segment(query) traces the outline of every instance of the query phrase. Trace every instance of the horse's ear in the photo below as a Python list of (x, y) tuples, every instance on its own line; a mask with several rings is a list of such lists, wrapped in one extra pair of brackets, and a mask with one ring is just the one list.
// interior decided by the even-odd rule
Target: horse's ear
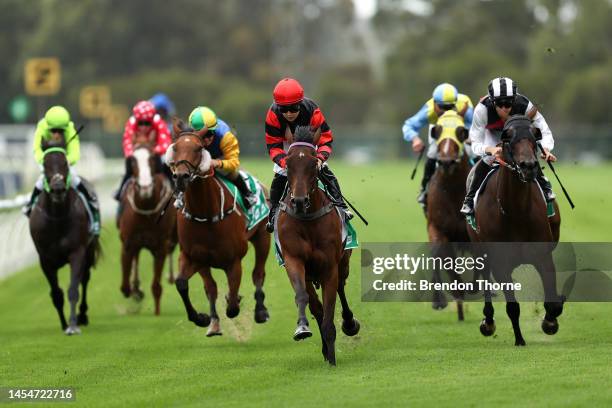
[(538, 112), (538, 108), (535, 106), (533, 106), (526, 114), (526, 115), (529, 119), (533, 121), (533, 120), (535, 116)]
[(436, 125), (431, 128), (430, 135), (433, 139), (437, 139), (440, 135), (442, 131), (442, 127), (440, 125)]
[(313, 143), (316, 147), (317, 146), (321, 135), (321, 127), (316, 128), (316, 131), (314, 131), (313, 139)]
[(173, 133), (175, 136), (175, 137), (179, 135), (182, 131), (184, 126), (184, 122), (179, 118), (177, 116), (173, 116), (172, 120), (173, 126)]
[(533, 130), (533, 134), (537, 142), (538, 141), (542, 140), (542, 134), (541, 130), (537, 127), (533, 126), (532, 128)]
[(461, 126), (458, 126), (456, 129), (456, 135), (458, 140), (463, 143), (464, 142), (467, 140), (468, 136), (468, 131), (465, 127)]
[(289, 126), (287, 126), (285, 132), (285, 140), (290, 144), (292, 144), (294, 140), (293, 134), (292, 134)]

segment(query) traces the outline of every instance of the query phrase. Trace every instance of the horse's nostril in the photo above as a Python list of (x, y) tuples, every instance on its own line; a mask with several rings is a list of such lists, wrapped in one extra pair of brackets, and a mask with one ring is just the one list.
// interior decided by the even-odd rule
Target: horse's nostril
[(177, 180), (178, 176), (175, 174), (173, 174), (172, 177), (174, 180)]

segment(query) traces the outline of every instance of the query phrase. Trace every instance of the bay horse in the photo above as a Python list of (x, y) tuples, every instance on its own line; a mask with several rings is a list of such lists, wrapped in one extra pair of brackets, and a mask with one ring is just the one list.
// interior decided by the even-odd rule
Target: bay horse
[[(456, 258), (456, 252), (451, 243), (462, 243), (470, 241), (464, 217), (459, 211), (461, 204), (466, 193), (465, 183), (471, 167), (464, 145), (468, 137), (468, 130), (463, 126), (457, 126), (458, 122), (454, 121), (451, 116), (446, 124), (446, 114), (440, 117), (438, 124), (431, 129), (431, 135), (437, 144), (437, 166), (428, 187), (426, 212), (428, 237), (432, 247), (432, 254), (442, 258), (449, 257)], [(432, 305), (433, 309), (443, 309), (448, 305), (443, 291), (435, 290)], [(463, 293), (456, 291), (453, 295), (457, 305), (458, 321), (464, 321), (463, 302)], [(433, 282), (441, 282), (440, 271), (436, 268), (433, 272)], [(449, 277), (454, 280), (461, 281), (461, 276), (453, 271), (448, 270)]]
[[(561, 219), (557, 202), (553, 202), (555, 216), (547, 217), (547, 204), (535, 178), (540, 170), (536, 148), (537, 141), (541, 139), (541, 131), (532, 125), (530, 117), (522, 115), (514, 115), (505, 123), (502, 133), (502, 158), (496, 158), (500, 168), (489, 179), (484, 191), (476, 203), (475, 214), (477, 229), (468, 228), (471, 241), (483, 243), (488, 255), (486, 275), (492, 273), (497, 282), (512, 282), (512, 270), (520, 264), (533, 264), (541, 278), (545, 295), (544, 305), (546, 313), (541, 326), (544, 332), (551, 335), (557, 333), (559, 325), (557, 319), (563, 311), (564, 298), (557, 293), (556, 274), (551, 252), (559, 241)], [(503, 290), (506, 301), (506, 311), (512, 323), (516, 346), (522, 346), (526, 344), (519, 327), (520, 307), (513, 290)], [(485, 336), (490, 336), (495, 332), (494, 313), (490, 292), (485, 290), (484, 318), (480, 326), (481, 333)], [(517, 246), (509, 250), (509, 246), (485, 245), (492, 242), (515, 242)], [(543, 246), (533, 243), (548, 243)]]
[[(280, 203), (276, 229), (288, 277), (295, 292), (295, 301), (298, 308), (298, 322), (293, 337), (296, 341), (312, 336), (305, 313), (306, 303), (317, 322), (322, 340), (322, 353), (324, 358), (331, 365), (336, 365), (335, 348), (336, 329), (334, 323), (334, 313), (337, 292), (341, 301), (343, 322), (342, 329), (347, 336), (354, 336), (359, 332), (360, 324), (353, 316), (347, 301), (344, 288), (349, 274), (349, 262), (352, 250), (345, 250), (342, 238), (342, 219), (332, 202), (318, 186), (318, 160), (316, 156), (316, 143), (320, 134), (320, 129), (314, 135), (309, 127), (297, 127), (291, 144), (286, 159), (288, 183), (288, 192)], [(322, 287), (323, 305), (319, 300), (315, 286)]]
[[(139, 302), (144, 295), (140, 289), (139, 284), (138, 258), (141, 249), (148, 249), (153, 257), (153, 278), (151, 289), (154, 299), (154, 315), (160, 315), (160, 301), (162, 292), (161, 277), (164, 264), (167, 257), (172, 271), (172, 260), (171, 255), (177, 243), (176, 220), (176, 212), (175, 208), (169, 208), (162, 217), (158, 219), (163, 207), (168, 201), (173, 193), (171, 183), (163, 173), (160, 157), (154, 154), (153, 145), (147, 142), (136, 141), (133, 155), (129, 160), (132, 177), (127, 183), (121, 198), (123, 210), (118, 221), (119, 234), (122, 244), (121, 258), (122, 276), (121, 291), (125, 297), (133, 296)], [(130, 272), (134, 274), (132, 283), (130, 284)]]
[[(252, 273), (252, 279), (255, 286), (255, 303), (254, 320), (258, 323), (265, 323), (269, 318), (269, 314), (265, 306), (263, 286), (265, 277), (265, 264), (270, 248), (270, 237), (265, 228), (265, 218), (247, 232), (246, 215), (238, 209), (236, 200), (231, 194), (223, 182), (219, 181), (211, 164), (211, 156), (203, 144), (203, 139), (208, 131), (206, 127), (197, 132), (190, 128), (186, 128), (181, 120), (174, 120), (174, 140), (167, 153), (167, 162), (171, 164), (173, 175), (179, 195), (175, 204), (183, 208), (178, 213), (178, 237), (180, 245), (179, 273), (175, 283), (186, 310), (188, 319), (198, 326), (203, 327), (210, 325), (206, 336), (222, 335), (216, 307), (217, 293), (217, 285), (211, 273), (211, 267), (225, 270), (228, 282), (229, 292), (226, 298), (227, 302), (226, 315), (232, 319), (239, 314), (241, 297), (238, 293), (242, 275), (241, 259), (246, 255), (249, 241), (253, 244), (255, 251), (255, 263)], [(205, 313), (197, 313), (190, 300), (188, 281), (197, 271), (202, 277), (210, 306), (210, 316)]]
[[(81, 334), (80, 326), (84, 326), (89, 324), (87, 297), (87, 288), (91, 273), (90, 269), (95, 266), (100, 250), (98, 236), (90, 233), (88, 210), (75, 189), (71, 188), (69, 166), (66, 156), (65, 143), (43, 143), (44, 190), (40, 195), (31, 213), (29, 221), (30, 232), (39, 256), (40, 265), (51, 288), (50, 294), (59, 317), (62, 330), (68, 335)], [(67, 322), (64, 313), (64, 294), (58, 283), (58, 270), (66, 264), (70, 265), (70, 283), (68, 291), (68, 299), (70, 303), (70, 314)], [(83, 290), (78, 315), (76, 309), (79, 298), (79, 284)]]

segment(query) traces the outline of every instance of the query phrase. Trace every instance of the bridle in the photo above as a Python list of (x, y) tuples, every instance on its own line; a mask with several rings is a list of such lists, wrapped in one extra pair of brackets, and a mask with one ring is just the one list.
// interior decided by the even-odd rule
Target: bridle
[[(509, 160), (504, 160), (496, 157), (496, 162), (517, 174), (520, 181), (524, 183), (528, 182), (524, 172), (515, 160), (513, 152), (513, 146), (521, 140), (523, 139), (527, 139), (532, 143), (534, 155), (537, 157), (536, 150), (537, 138), (533, 135), (531, 123), (529, 125), (523, 124), (508, 127), (503, 130), (501, 139), (502, 145), (502, 151)], [(510, 130), (514, 130), (514, 135), (510, 138), (506, 137)], [(517, 130), (520, 130), (527, 129), (519, 134), (518, 134)]]
[[(193, 182), (197, 178), (206, 178), (210, 177), (214, 175), (214, 168), (211, 166), (208, 172), (204, 174), (200, 173), (199, 165), (200, 165), (202, 158), (200, 158), (200, 162), (196, 165), (192, 163), (188, 160), (184, 159), (173, 163), (173, 167), (176, 168), (184, 164), (187, 168), (189, 177), (189, 182)], [(183, 132), (177, 136), (176, 140), (173, 144), (177, 143), (181, 138), (189, 136), (195, 137), (199, 142), (198, 144), (201, 149), (205, 149), (205, 147), (203, 146), (201, 137), (197, 134), (193, 132)]]

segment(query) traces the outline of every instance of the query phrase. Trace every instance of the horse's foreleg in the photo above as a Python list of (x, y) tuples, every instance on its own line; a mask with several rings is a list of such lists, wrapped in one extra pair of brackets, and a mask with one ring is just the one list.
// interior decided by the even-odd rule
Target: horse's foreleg
[(70, 255), (69, 260), (71, 272), (70, 283), (68, 291), (68, 297), (70, 304), (70, 310), (69, 325), (65, 332), (67, 335), (80, 334), (80, 330), (77, 324), (77, 315), (76, 310), (79, 299), (79, 288), (84, 272), (86, 252), (84, 248), (82, 248)]
[(264, 304), (265, 295), (263, 289), (265, 277), (265, 264), (269, 253), (270, 245), (270, 234), (265, 231), (265, 224), (262, 222), (252, 240), (255, 251), (255, 264), (252, 274), (252, 278), (255, 288), (255, 292), (254, 297), (256, 302), (254, 314), (255, 323), (265, 323), (269, 318), (269, 313)]
[[(522, 335), (519, 323), (520, 313), (520, 304), (516, 300), (515, 295), (513, 290), (504, 290), (504, 294), (506, 299), (506, 312), (510, 319), (512, 324), (515, 337), (515, 346), (525, 346), (526, 343)], [(512, 282), (511, 277), (508, 279), (501, 282)]]
[(122, 247), (121, 257), (122, 281), (120, 289), (123, 294), (126, 298), (130, 296), (131, 292), (130, 279), (132, 268), (133, 258), (133, 254), (125, 248), (125, 243)]
[(294, 340), (298, 341), (312, 336), (312, 333), (309, 328), (309, 324), (305, 314), (306, 304), (308, 303), (309, 297), (306, 288), (304, 263), (287, 255), (285, 257), (285, 267), (287, 271), (289, 279), (295, 293), (295, 301), (298, 308), (298, 316), (297, 327), (293, 336)]
[(184, 304), (189, 320), (200, 327), (207, 327), (210, 323), (210, 316), (204, 313), (198, 313), (194, 308), (189, 297), (189, 287), (188, 280), (192, 277), (195, 272), (194, 266), (184, 253), (181, 251), (179, 258), (179, 275), (175, 281), (175, 285), (180, 296)]
[(323, 307), (317, 295), (316, 291), (312, 282), (307, 280), (306, 285), (306, 290), (308, 294), (309, 298), (309, 309), (313, 316), (316, 320), (318, 325), (321, 337), (322, 343), (322, 355), (327, 362), (328, 350), (327, 344), (323, 335), (322, 322), (323, 324)]
[(199, 272), (204, 282), (204, 284), (206, 295), (209, 301), (211, 322), (206, 335), (210, 337), (222, 334), (220, 327), (220, 322), (216, 307), (216, 302), (218, 295), (218, 290), (216, 282), (212, 276), (210, 267), (204, 266), (199, 269)]
[(155, 308), (154, 312), (155, 316), (160, 314), (160, 301), (162, 293), (161, 278), (163, 270), (164, 263), (166, 256), (166, 252), (162, 249), (154, 252), (154, 273), (152, 282), (151, 289), (154, 299)]
[(546, 334), (553, 335), (558, 331), (559, 325), (556, 318), (562, 314), (564, 298), (558, 295), (556, 287), (556, 270), (552, 259), (552, 255), (548, 254), (542, 256), (543, 258), (534, 263), (534, 265), (541, 277), (545, 294), (545, 298), (544, 305), (546, 313), (541, 325), (542, 329)]
[(132, 279), (131, 286), (131, 294), (134, 299), (138, 302), (142, 301), (144, 297), (144, 292), (140, 289), (139, 266), (139, 261), (140, 247), (133, 255), (133, 259), (131, 269), (131, 275)]
[[(435, 227), (433, 223), (429, 223), (428, 228), (427, 226), (429, 239), (432, 245), (432, 255), (440, 256), (441, 249), (440, 245), (444, 245), (447, 241), (443, 234)], [(435, 310), (441, 310), (446, 308), (448, 304), (445, 294), (441, 290), (433, 289), (432, 308)], [(432, 272), (432, 283), (441, 283), (442, 281), (439, 269), (435, 267)]]
[(85, 326), (89, 324), (87, 313), (88, 309), (87, 298), (87, 288), (91, 273), (89, 264), (84, 269), (81, 283), (82, 289), (82, 295), (81, 302), (79, 308), (79, 313), (77, 317), (77, 322), (79, 326)]
[(339, 266), (339, 279), (337, 292), (341, 301), (343, 322), (342, 325), (342, 331), (348, 336), (354, 336), (359, 332), (360, 328), (359, 320), (355, 319), (346, 299), (345, 290), (346, 279), (348, 278), (349, 270), (350, 253), (345, 252)]
[(336, 365), (335, 350), (336, 329), (334, 323), (334, 314), (336, 299), (336, 294), (338, 290), (338, 271), (337, 266), (335, 266), (322, 284), (323, 310), (323, 322), (321, 326), (323, 339), (327, 346), (327, 355), (326, 359), (330, 365)]
[(241, 261), (239, 258), (225, 271), (227, 276), (229, 293), (226, 297), (227, 303), (226, 313), (227, 317), (232, 318), (236, 317), (240, 311), (240, 302), (241, 298), (239, 295), (239, 290), (242, 272)]
[(65, 317), (63, 309), (64, 303), (64, 294), (58, 283), (57, 269), (51, 267), (43, 263), (41, 258), (41, 266), (51, 288), (50, 296), (51, 296), (55, 308), (56, 308), (61, 324), (62, 330), (66, 330), (67, 326), (68, 326)]

